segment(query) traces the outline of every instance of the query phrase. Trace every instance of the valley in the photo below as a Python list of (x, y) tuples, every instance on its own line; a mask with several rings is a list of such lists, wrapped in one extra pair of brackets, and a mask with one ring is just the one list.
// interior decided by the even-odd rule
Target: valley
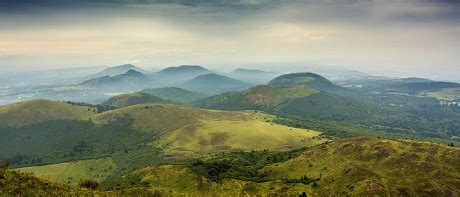
[(460, 0), (103, 0), (0, 0), (0, 196), (163, 197), (349, 197), (460, 197), (460, 30)]
[[(168, 68), (156, 73), (143, 70), (131, 65), (124, 65), (104, 70), (85, 78), (84, 82), (67, 87), (78, 91), (73, 99), (61, 99), (50, 94), (44, 97), (0, 106), (0, 160), (7, 161), (12, 169), (3, 172), (53, 185), (52, 189), (28, 186), (17, 190), (21, 195), (30, 192), (115, 195), (136, 193), (150, 195), (253, 195), (263, 193), (271, 195), (299, 195), (303, 193), (310, 195), (414, 195), (418, 194), (447, 195), (458, 193), (460, 141), (458, 137), (460, 112), (458, 105), (441, 105), (442, 102), (455, 102), (455, 84), (426, 83), (423, 79), (378, 80), (360, 88), (345, 88), (315, 73), (296, 73), (284, 74), (269, 80), (263, 79), (264, 75), (272, 77), (274, 73), (241, 69), (228, 75), (240, 78), (234, 79), (199, 66), (183, 66)], [(250, 75), (258, 75), (256, 81), (242, 81)]]

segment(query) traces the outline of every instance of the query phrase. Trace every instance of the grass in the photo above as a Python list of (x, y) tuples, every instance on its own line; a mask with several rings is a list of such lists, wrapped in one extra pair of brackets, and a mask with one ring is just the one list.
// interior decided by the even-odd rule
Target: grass
[(326, 141), (318, 136), (322, 133), (310, 130), (301, 129), (265, 122), (255, 118), (251, 120), (239, 121), (219, 120), (221, 121), (202, 121), (193, 125), (188, 125), (184, 127), (168, 133), (161, 137), (159, 141), (151, 143), (155, 145), (162, 147), (167, 155), (172, 156), (217, 153), (215, 152), (242, 150), (261, 150), (265, 149), (282, 151), (295, 149), (304, 146), (312, 146)]
[[(295, 195), (305, 192), (310, 196), (376, 196), (454, 196), (460, 192), (460, 149), (431, 143), (410, 141), (369, 138), (350, 138), (323, 144), (304, 150), (299, 156), (286, 160), (285, 158), (277, 162), (265, 166), (258, 172), (266, 177), (260, 182), (225, 177), (216, 181), (212, 179), (217, 171), (221, 173), (238, 175), (244, 170), (232, 171), (233, 167), (245, 167), (257, 166), (260, 162), (252, 162), (252, 158), (262, 162), (265, 152), (238, 152), (226, 154), (209, 156), (199, 164), (192, 164), (205, 167), (205, 173), (193, 170), (193, 166), (179, 165), (163, 165), (148, 167), (131, 174), (139, 177), (143, 185), (173, 195), (209, 195), (216, 194), (229, 196), (263, 194), (276, 196)], [(219, 165), (206, 165), (212, 163), (221, 161)], [(218, 169), (221, 164), (223, 168)]]
[(301, 86), (297, 86), (277, 88), (272, 87), (263, 85), (258, 86), (248, 89), (250, 90), (245, 91), (245, 99), (249, 102), (254, 104), (263, 105), (276, 106), (288, 100), (296, 98), (308, 96), (312, 94), (318, 93), (319, 91)]
[(145, 93), (140, 92), (136, 92), (134, 93), (128, 93), (115, 96), (109, 99), (103, 103), (103, 105), (110, 106), (116, 108), (120, 108), (138, 104), (153, 103), (168, 103), (169, 101), (164, 100), (155, 96)]
[(444, 101), (456, 101), (460, 100), (460, 88), (446, 88), (448, 89), (444, 89), (437, 91), (432, 92), (428, 92), (420, 93), (423, 95), (430, 97), (434, 97), (439, 100)]
[(142, 182), (152, 188), (154, 188), (164, 194), (175, 196), (185, 195), (190, 196), (209, 196), (213, 195), (228, 196), (241, 196), (267, 194), (272, 196), (276, 196), (289, 194), (295, 196), (299, 195), (301, 192), (297, 191), (307, 191), (310, 189), (303, 185), (296, 185), (288, 186), (282, 181), (273, 181), (262, 183), (258, 183), (234, 179), (226, 179), (220, 182), (215, 182), (210, 180), (205, 177), (196, 174), (185, 166), (179, 165), (164, 165), (160, 166), (149, 167), (132, 173), (140, 177)]
[(104, 181), (108, 176), (114, 173), (117, 167), (116, 164), (112, 158), (104, 158), (100, 159), (83, 160), (70, 162), (46, 165), (44, 166), (35, 166), (16, 169), (21, 172), (26, 172), (33, 173), (37, 176), (56, 182), (60, 182), (70, 184), (76, 186), (80, 180), (91, 179), (100, 182)]
[(368, 195), (381, 194), (392, 196), (397, 195), (406, 195), (415, 196), (420, 194), (441, 195), (460, 192), (460, 149), (430, 143), (396, 140), (383, 140), (372, 138), (352, 138), (321, 145), (308, 150), (300, 157), (281, 163), (266, 167), (264, 171), (269, 172), (271, 179), (298, 179), (303, 176), (313, 179), (319, 178), (315, 191), (319, 193), (329, 193), (333, 195), (353, 195), (364, 194)]
[(45, 100), (39, 100), (32, 100), (8, 105), (0, 106), (0, 127), (18, 127), (30, 125), (36, 123), (44, 122), (52, 120), (66, 120), (70, 119), (75, 120), (88, 120), (95, 114), (91, 108), (80, 106), (76, 106), (69, 104), (60, 102)]

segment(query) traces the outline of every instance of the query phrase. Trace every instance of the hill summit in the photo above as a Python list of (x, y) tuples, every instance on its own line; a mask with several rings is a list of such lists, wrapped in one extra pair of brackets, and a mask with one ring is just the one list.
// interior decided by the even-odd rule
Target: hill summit
[(123, 94), (112, 97), (103, 103), (103, 105), (110, 106), (110, 107), (119, 108), (138, 104), (153, 103), (167, 103), (169, 102), (165, 100), (149, 94), (140, 92), (135, 92), (137, 93), (131, 93)]
[(123, 74), (129, 71), (130, 70), (134, 70), (140, 72), (146, 73), (149, 72), (142, 69), (131, 64), (125, 64), (108, 68), (107, 68), (95, 74), (88, 76), (88, 78), (92, 78), (108, 76), (112, 77), (115, 76)]
[(251, 86), (249, 84), (239, 80), (224, 76), (212, 73), (206, 74), (195, 77), (187, 82), (183, 85), (185, 89), (201, 93), (208, 94), (217, 94), (225, 92), (234, 91), (238, 91), (243, 90)]
[(275, 78), (268, 83), (269, 86), (278, 87), (282, 87), (297, 86), (299, 85), (315, 89), (326, 92), (335, 92), (338, 90), (342, 89), (341, 87), (336, 85), (327, 79), (318, 74), (312, 73), (306, 72), (308, 73), (295, 73), (285, 74)]

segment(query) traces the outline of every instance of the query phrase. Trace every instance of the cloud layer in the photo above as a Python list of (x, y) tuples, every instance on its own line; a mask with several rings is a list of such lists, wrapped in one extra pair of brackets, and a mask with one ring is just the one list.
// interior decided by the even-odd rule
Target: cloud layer
[(459, 1), (439, 0), (326, 0), (322, 1), (304, 0), (172, 0), (121, 0), (111, 1), (105, 0), (95, 1), (45, 0), (13, 1), (8, 0), (0, 2), (0, 67), (46, 68), (68, 66), (110, 65), (133, 62), (143, 66), (161, 66), (188, 63), (227, 67), (230, 65), (276, 63), (326, 64), (343, 66), (377, 72), (395, 69), (406, 72), (429, 72), (433, 70), (444, 70), (448, 73), (458, 72), (460, 59), (457, 54), (460, 49), (460, 5)]

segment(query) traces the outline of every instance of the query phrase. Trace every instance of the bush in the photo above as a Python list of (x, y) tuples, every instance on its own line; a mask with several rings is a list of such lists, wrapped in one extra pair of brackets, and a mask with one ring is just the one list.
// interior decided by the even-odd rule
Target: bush
[(96, 189), (99, 187), (99, 183), (97, 181), (86, 179), (88, 180), (81, 180), (79, 184), (79, 187), (84, 188), (95, 190)]

